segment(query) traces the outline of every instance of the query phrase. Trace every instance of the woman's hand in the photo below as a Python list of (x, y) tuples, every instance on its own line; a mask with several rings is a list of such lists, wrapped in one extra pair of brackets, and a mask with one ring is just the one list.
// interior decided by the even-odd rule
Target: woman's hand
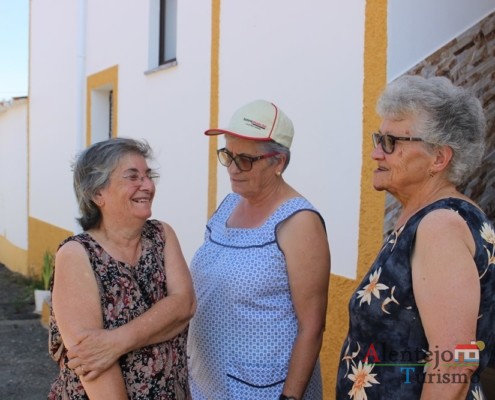
[(69, 349), (67, 354), (69, 358), (68, 367), (82, 374), (87, 382), (88, 381), (95, 379), (103, 372), (110, 368), (117, 361), (120, 356), (117, 344), (112, 335), (112, 331), (101, 329), (91, 329), (80, 332), (77, 338), (79, 343)]

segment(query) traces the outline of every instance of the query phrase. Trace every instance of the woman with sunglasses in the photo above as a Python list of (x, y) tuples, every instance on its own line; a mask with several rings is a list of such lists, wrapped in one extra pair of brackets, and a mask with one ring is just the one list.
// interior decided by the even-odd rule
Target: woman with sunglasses
[(492, 224), (477, 204), (457, 189), (480, 164), (484, 153), (485, 120), (480, 102), (466, 90), (455, 86), (445, 77), (424, 78), (419, 76), (404, 76), (389, 84), (380, 98), (377, 108), (382, 120), (379, 132), (372, 134), (374, 149), (371, 156), (378, 164), (373, 174), (374, 189), (392, 194), (402, 205), (394, 230), (386, 239), (376, 259), (351, 298), (349, 306), (350, 320), (349, 331), (342, 348), (337, 381), (337, 399), (443, 399), (483, 399), (479, 375), (487, 365), (494, 346), (495, 296), (495, 235)]
[(48, 399), (99, 399), (103, 400), (190, 399), (186, 353), (187, 326), (195, 308), (195, 298), (190, 274), (173, 229), (166, 223), (150, 218), (158, 174), (147, 165), (152, 153), (148, 144), (134, 139), (115, 138), (93, 144), (79, 155), (74, 166), (74, 187), (81, 214), (79, 221), (83, 232), (65, 239), (57, 252), (52, 287), (52, 310), (49, 329), (50, 335), (49, 345), (50, 353), (60, 366), (60, 374), (51, 387)]
[(233, 193), (226, 196), (207, 224), (204, 243), (192, 259), (191, 270), (198, 303), (196, 316), (191, 322), (188, 346), (192, 395), (194, 400), (224, 400), (241, 399), (256, 400), (291, 399), (322, 400), (322, 385), (318, 360), (325, 323), (330, 267), (330, 253), (323, 219), (311, 203), (285, 182), (282, 174), (289, 162), (293, 130), (292, 122), (276, 105), (260, 99), (246, 105), (235, 112), (227, 129), (209, 129), (207, 135), (225, 134), (225, 146), (217, 152), (220, 163), (227, 168)]

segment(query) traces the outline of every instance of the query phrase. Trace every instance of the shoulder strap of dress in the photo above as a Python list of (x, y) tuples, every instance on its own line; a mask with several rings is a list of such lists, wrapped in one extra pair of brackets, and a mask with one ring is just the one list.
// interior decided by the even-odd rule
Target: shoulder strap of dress
[(164, 242), (165, 240), (165, 234), (162, 223), (161, 221), (154, 219), (149, 219), (151, 220), (147, 220), (143, 228), (144, 232), (150, 231), (159, 234), (162, 238)]
[(449, 209), (458, 213), (460, 217), (464, 219), (472, 233), (475, 234), (476, 226), (481, 225), (488, 220), (484, 212), (469, 202), (465, 200), (457, 198), (446, 198), (437, 201), (425, 207), (412, 216), (404, 226), (401, 235), (404, 231), (415, 232), (418, 226), (421, 221), (429, 212), (440, 209)]
[(306, 198), (302, 197), (295, 197), (289, 199), (280, 205), (278, 208), (269, 219), (269, 222), (273, 227), (275, 231), (281, 223), (285, 221), (297, 213), (303, 211), (309, 211), (313, 212), (317, 214), (321, 221), (324, 228), (326, 229), (325, 221), (319, 212)]
[(83, 247), (88, 248), (87, 242), (93, 241), (93, 240), (90, 235), (87, 234), (83, 232), (79, 234), (70, 236), (66, 238), (59, 244), (58, 249), (68, 242), (73, 241), (80, 243)]
[(434, 210), (441, 209), (450, 209), (457, 212), (465, 219), (465, 216), (475, 216), (482, 219), (486, 217), (482, 211), (469, 202), (465, 200), (458, 198), (454, 198), (453, 197), (449, 198), (441, 199), (427, 206), (420, 210), (412, 217), (411, 217), (410, 221), (416, 224), (420, 222), (425, 215)]

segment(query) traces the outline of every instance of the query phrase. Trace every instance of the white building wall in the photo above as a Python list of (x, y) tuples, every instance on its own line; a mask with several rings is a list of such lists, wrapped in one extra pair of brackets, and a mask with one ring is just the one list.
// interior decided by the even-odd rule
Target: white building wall
[[(260, 98), (275, 102), (292, 119), (295, 129), (291, 161), (284, 175), (286, 181), (307, 198), (320, 210), (326, 222), (332, 253), (332, 273), (353, 277), (356, 272), (358, 236), (362, 134), (364, 26), (364, 13), (365, 1), (341, 2), (313, 2), (309, 7), (296, 0), (251, 1), (223, 0), (221, 9), (220, 70), (220, 123), (226, 126), (233, 111), (245, 103)], [(226, 171), (221, 166), (219, 191), (221, 199), (230, 189)]]
[(166, 221), (173, 226), (181, 242), (185, 256), (189, 260), (202, 242), (207, 210), (208, 148), (202, 133), (208, 126), (210, 84), (209, 79), (211, 39), (211, 3), (202, 1), (178, 2), (177, 66), (156, 71), (149, 72), (148, 64), (150, 1), (109, 1), (103, 2), (89, 0), (88, 5), (87, 51), (86, 72), (91, 75), (114, 65), (119, 65), (118, 102), (118, 136), (146, 139), (155, 151), (156, 160), (161, 177), (153, 207), (153, 217)]
[(30, 138), (30, 181), (29, 196), (30, 216), (67, 230), (75, 230), (75, 204), (72, 186), (72, 176), (70, 165), (73, 159), (80, 132), (80, 115), (85, 111), (80, 109), (80, 77), (78, 71), (77, 2), (61, 0), (31, 1), (30, 54), (30, 89), (29, 93), (30, 109)]
[[(118, 100), (118, 135), (147, 139), (154, 149), (162, 177), (154, 204), (154, 218), (166, 220), (176, 229), (188, 262), (202, 241), (207, 209), (208, 140), (202, 132), (209, 127), (210, 103), (211, 2), (196, 0), (178, 2), (177, 66), (149, 72), (149, 4), (158, 0), (79, 0), (73, 1), (31, 2), (30, 176), (30, 215), (62, 228), (77, 231), (77, 210), (73, 193), (70, 163), (85, 141), (85, 78), (115, 65), (119, 67)], [(350, 3), (318, 1), (305, 8), (296, 0), (249, 1), (223, 0), (221, 4), (219, 122), (225, 126), (236, 107), (261, 97), (276, 103), (293, 119), (296, 128), (291, 164), (285, 174), (286, 180), (311, 201), (321, 212), (327, 223), (333, 262), (333, 273), (353, 278), (356, 274), (362, 149), (362, 106), (365, 0)], [(405, 70), (489, 12), (486, 0), (456, 1), (456, 8), (442, 1), (442, 12), (431, 12), (431, 2), (413, 8), (412, 1), (389, 0), (389, 45), (388, 68), (389, 79)], [(226, 172), (220, 167), (218, 201), (230, 190)], [(443, 12), (450, 23), (437, 23)]]
[(11, 101), (10, 106), (0, 109), (0, 180), (1, 184), (0, 195), (0, 234), (12, 244), (22, 249), (27, 248), (28, 243), (27, 220), (28, 213), (27, 206), (27, 180), (28, 176), (27, 169), (28, 162), (27, 157), (27, 99)]

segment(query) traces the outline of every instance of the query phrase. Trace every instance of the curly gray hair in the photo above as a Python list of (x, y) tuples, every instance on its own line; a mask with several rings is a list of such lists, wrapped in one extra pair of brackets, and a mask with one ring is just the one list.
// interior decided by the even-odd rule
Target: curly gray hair
[(377, 112), (382, 118), (395, 119), (411, 118), (414, 124), (413, 128), (417, 134), (427, 142), (435, 145), (452, 147), (453, 155), (448, 172), (448, 180), (456, 185), (461, 185), (480, 164), (485, 150), (485, 141), (486, 121), (480, 101), (468, 90), (452, 84), (450, 80), (444, 77), (402, 76), (388, 85), (377, 103)]

